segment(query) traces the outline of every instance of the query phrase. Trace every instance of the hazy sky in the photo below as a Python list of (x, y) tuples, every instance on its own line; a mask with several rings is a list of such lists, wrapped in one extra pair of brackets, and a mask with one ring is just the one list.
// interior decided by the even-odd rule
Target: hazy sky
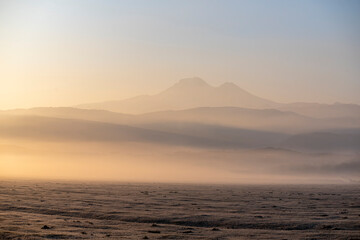
[(360, 103), (360, 22), (360, 1), (305, 0), (299, 1), (259, 1), (163, 0), (94, 1), (90, 0), (72, 1), (68, 0), (34, 1), (0, 0), (0, 109), (39, 106), (63, 106), (96, 101), (120, 99), (140, 94), (153, 94), (173, 84), (181, 78), (199, 76), (215, 86), (229, 80), (257, 95), (281, 102), (303, 101), (332, 102), (338, 101)]

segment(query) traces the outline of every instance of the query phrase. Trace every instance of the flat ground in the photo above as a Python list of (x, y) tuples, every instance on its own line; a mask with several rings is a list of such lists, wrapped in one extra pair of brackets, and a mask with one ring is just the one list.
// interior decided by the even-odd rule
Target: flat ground
[(171, 239), (360, 239), (360, 185), (316, 185), (312, 186), (298, 185), (261, 185), (248, 186), (212, 185), (137, 184), (72, 183), (51, 182), (0, 181), (0, 239)]

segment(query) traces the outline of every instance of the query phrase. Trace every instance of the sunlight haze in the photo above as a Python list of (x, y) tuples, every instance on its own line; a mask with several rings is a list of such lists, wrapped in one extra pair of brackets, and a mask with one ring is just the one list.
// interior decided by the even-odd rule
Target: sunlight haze
[(23, 108), (43, 106), (72, 106), (84, 103), (123, 99), (144, 94), (154, 95), (185, 77), (200, 77), (216, 87), (224, 82), (232, 82), (256, 95), (278, 102), (360, 103), (358, 91), (360, 87), (360, 47), (360, 5), (358, 1), (286, 1), (282, 0), (270, 1), (142, 1), (138, 0), (124, 1), (62, 1), (58, 0), (4, 1), (0, 2), (0, 109)]

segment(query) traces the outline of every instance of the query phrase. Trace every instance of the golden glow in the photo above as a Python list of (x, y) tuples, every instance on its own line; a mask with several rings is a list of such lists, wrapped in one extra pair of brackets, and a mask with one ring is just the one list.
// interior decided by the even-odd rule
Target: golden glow
[[(358, 94), (359, 85), (358, 18), (357, 6), (349, 7), (353, 12), (327, 2), (289, 5), (270, 4), (265, 8), (252, 1), (244, 2), (230, 1), (225, 5), (219, 2), (205, 3), (176, 2), (168, 3), (142, 1), (139, 9), (129, 1), (90, 2), (86, 1), (14, 1), (0, 2), (0, 109), (25, 108), (40, 106), (69, 106), (90, 102), (122, 99), (142, 94), (153, 94), (186, 77), (199, 76), (214, 86), (226, 82), (233, 82), (257, 95), (281, 102), (307, 101), (314, 102), (360, 102)], [(350, 23), (346, 20), (355, 18)]]

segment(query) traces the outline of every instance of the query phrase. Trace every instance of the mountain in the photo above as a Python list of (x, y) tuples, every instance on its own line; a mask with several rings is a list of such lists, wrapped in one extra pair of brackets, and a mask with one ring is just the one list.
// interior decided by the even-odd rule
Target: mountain
[(116, 112), (137, 114), (157, 111), (172, 110), (179, 110), (200, 107), (218, 107), (229, 106), (260, 109), (269, 108), (275, 108), (279, 106), (279, 104), (256, 96), (242, 89), (233, 83), (225, 83), (218, 87), (214, 87), (208, 84), (203, 80), (199, 78), (188, 78), (181, 80), (173, 86), (164, 91), (152, 96), (148, 96), (146, 95), (118, 101), (109, 101), (105, 102), (79, 105), (76, 107), (88, 109), (102, 109)]
[(291, 103), (287, 104), (274, 102), (254, 95), (242, 89), (234, 83), (225, 83), (217, 87), (213, 87), (200, 78), (189, 78), (181, 80), (171, 87), (155, 95), (150, 96), (144, 95), (122, 100), (102, 102), (78, 105), (76, 108), (105, 110), (122, 113), (131, 114), (140, 114), (154, 112), (176, 110), (182, 110), (203, 107), (232, 107), (252, 109), (276, 109), (285, 112), (292, 112), (304, 116), (314, 118), (329, 119), (331, 118), (339, 124), (346, 124), (355, 125), (360, 122), (360, 106), (355, 104), (344, 104), (340, 103), (330, 104), (308, 103)]

